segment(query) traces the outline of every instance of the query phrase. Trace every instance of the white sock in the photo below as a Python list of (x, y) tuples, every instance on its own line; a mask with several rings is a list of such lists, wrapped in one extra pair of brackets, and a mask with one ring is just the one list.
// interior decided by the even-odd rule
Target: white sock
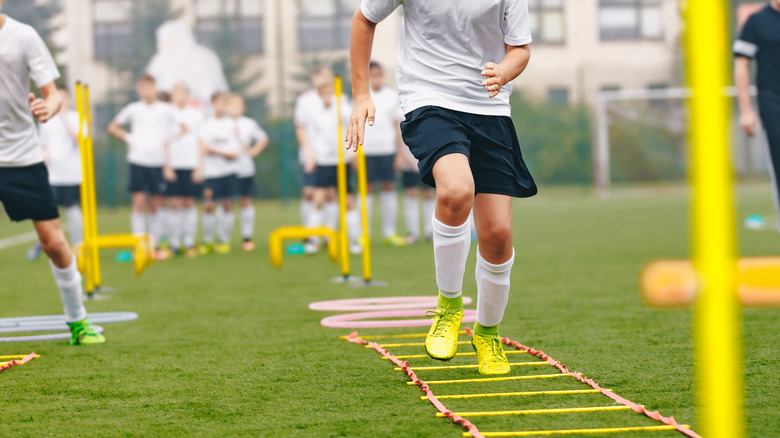
[(253, 233), (255, 224), (255, 209), (253, 205), (242, 207), (240, 219), (241, 221), (241, 228), (242, 238), (245, 240), (251, 239), (253, 237)]
[(353, 209), (346, 213), (347, 230), (349, 240), (353, 242), (358, 241), (362, 233), (360, 215), (357, 209)]
[(83, 241), (83, 217), (81, 209), (79, 205), (73, 205), (65, 208), (65, 215), (67, 220), (70, 240), (71, 245), (75, 245)]
[(149, 233), (156, 244), (159, 244), (163, 236), (164, 226), (164, 216), (162, 212), (158, 210), (158, 211), (149, 215)]
[(416, 239), (420, 237), (420, 212), (419, 199), (416, 197), (404, 197), (404, 212), (406, 227), (410, 236)]
[[(316, 228), (322, 226), (324, 223), (324, 208), (318, 210), (312, 206), (312, 208), (308, 215), (308, 222), (305, 226), (312, 228)], [(312, 237), (307, 241), (317, 244), (321, 241), (319, 237)]]
[(185, 248), (190, 248), (194, 247), (198, 224), (198, 212), (196, 206), (183, 210), (184, 219), (183, 228), (183, 241)]
[(313, 208), (313, 202), (308, 200), (303, 199), (300, 205), (301, 223), (305, 225), (308, 224), (309, 216)]
[(432, 226), (432, 219), (434, 215), (435, 207), (436, 203), (435, 199), (429, 200), (423, 200), (423, 218), (424, 232), (427, 237), (431, 237), (433, 233)]
[(215, 213), (204, 213), (202, 217), (203, 241), (207, 244), (212, 244), (214, 240), (216, 221), (216, 217)]
[(369, 233), (371, 233), (371, 228), (370, 224), (372, 223), (373, 211), (374, 197), (373, 193), (368, 193), (366, 196), (366, 209), (369, 225)]
[(490, 263), (484, 260), (477, 247), (476, 279), (478, 299), (477, 300), (477, 322), (484, 327), (493, 327), (499, 324), (502, 320), (507, 303), (510, 289), (510, 278), (511, 270), (514, 260), (514, 250), (510, 259), (502, 264), (496, 265)]
[(185, 210), (183, 209), (171, 209), (167, 211), (166, 219), (170, 246), (175, 250), (181, 249), (182, 237), (184, 228)]
[(131, 213), (131, 232), (133, 235), (140, 236), (146, 234), (146, 219), (144, 213), (137, 213), (133, 212), (135, 213)]
[(71, 264), (67, 268), (61, 269), (50, 263), (56, 284), (60, 290), (61, 298), (64, 308), (65, 318), (67, 322), (74, 322), (79, 321), (87, 317), (87, 313), (84, 307), (83, 302), (82, 278), (78, 271), (75, 256), (74, 256)]
[(470, 224), (468, 220), (459, 226), (454, 227), (443, 224), (434, 216), (432, 220), (434, 253), (437, 285), (444, 296), (448, 298), (455, 298), (461, 294), (463, 278), (471, 244), (470, 231)]
[(223, 214), (217, 216), (217, 236), (220, 243), (229, 243), (232, 232), (233, 226), (235, 219), (234, 213), (231, 211), (223, 211)]
[(398, 197), (396, 191), (382, 191), (380, 197), (382, 212), (382, 223), (383, 237), (389, 237), (396, 234), (396, 225), (398, 213)]
[(159, 225), (160, 229), (159, 234), (159, 241), (167, 239), (170, 237), (169, 219), (169, 215), (172, 211), (165, 207), (160, 207), (157, 213), (159, 216)]
[(331, 202), (324, 205), (322, 210), (324, 215), (324, 224), (330, 228), (334, 230), (338, 230), (340, 225), (339, 208), (339, 204), (335, 202)]

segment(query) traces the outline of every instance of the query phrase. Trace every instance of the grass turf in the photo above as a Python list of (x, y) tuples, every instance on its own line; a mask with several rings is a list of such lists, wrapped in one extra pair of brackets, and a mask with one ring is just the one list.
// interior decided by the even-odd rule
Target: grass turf
[[(133, 276), (131, 263), (118, 264), (108, 250), (103, 256), (104, 283), (118, 289), (107, 299), (87, 303), (90, 312), (130, 310), (140, 314), (138, 321), (105, 325), (108, 344), (94, 347), (70, 347), (61, 342), (0, 344), (0, 355), (38, 352), (42, 358), (4, 372), (0, 378), (1, 436), (361, 436), (459, 437), (461, 430), (445, 419), (435, 418), (432, 406), (419, 399), (420, 390), (405, 384), (406, 377), (373, 351), (338, 339), (349, 331), (321, 328), (318, 320), (327, 314), (306, 310), (310, 301), (372, 296), (423, 295), (435, 293), (430, 244), (400, 248), (375, 247), (375, 278), (390, 282), (385, 289), (356, 289), (328, 283), (339, 270), (324, 257), (288, 256), (281, 271), (269, 267), (265, 237), (274, 226), (298, 221), (296, 205), (258, 204), (258, 252), (171, 260), (152, 266), (140, 279)], [(539, 197), (515, 203), (516, 257), (510, 301), (501, 333), (540, 350), (631, 400), (695, 426), (690, 310), (659, 310), (646, 307), (639, 298), (637, 283), (642, 264), (654, 258), (687, 256), (687, 197), (679, 191), (596, 200), (579, 191), (554, 190)], [(777, 408), (780, 403), (778, 309), (744, 309), (744, 322), (747, 419), (751, 438), (778, 436)], [(2, 275), (0, 317), (57, 314), (62, 310), (46, 261), (24, 262), (25, 244), (0, 251)], [(613, 412), (473, 419), (483, 431), (650, 425), (658, 424), (632, 413)], [(455, 411), (610, 405), (606, 397), (586, 394), (567, 397), (538, 397), (444, 402)], [(433, 387), (435, 394), (586, 388), (566, 379)], [(780, 238), (776, 233), (743, 231), (739, 239), (743, 255), (778, 254)], [(770, 192), (762, 187), (740, 190), (740, 216), (771, 211)], [(100, 211), (102, 232), (121, 232), (127, 229), (127, 213), (121, 211)], [(477, 377), (474, 370), (418, 373), (421, 379)], [(13, 224), (2, 218), (0, 238), (29, 231), (30, 224)], [(465, 295), (475, 296), (472, 255), (465, 282)], [(619, 436), (680, 436), (671, 432), (643, 432)], [(395, 354), (422, 353), (418, 348), (390, 349)], [(474, 363), (474, 357), (462, 357), (453, 363)], [(362, 334), (401, 332), (366, 329)], [(532, 360), (515, 354), (510, 361)], [(428, 359), (414, 359), (413, 364), (428, 364)], [(514, 370), (515, 375), (541, 371)], [(358, 257), (352, 263), (359, 272)]]

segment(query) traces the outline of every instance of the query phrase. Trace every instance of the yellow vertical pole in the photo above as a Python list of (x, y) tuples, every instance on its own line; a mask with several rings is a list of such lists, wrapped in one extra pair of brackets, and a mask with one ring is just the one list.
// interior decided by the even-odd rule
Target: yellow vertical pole
[(363, 251), (362, 256), (363, 278), (366, 283), (370, 283), (372, 279), (371, 252), (371, 245), (369, 233), (369, 224), (366, 201), (367, 195), (367, 184), (366, 161), (363, 145), (359, 145), (357, 156), (358, 161), (357, 166), (358, 189), (360, 198), (361, 217), (362, 229)]
[(91, 228), (90, 224), (92, 217), (90, 210), (89, 198), (88, 194), (89, 190), (89, 178), (88, 173), (89, 163), (86, 151), (85, 131), (86, 119), (84, 108), (84, 90), (81, 82), (76, 82), (76, 105), (79, 116), (78, 141), (81, 156), (82, 168), (82, 183), (80, 187), (81, 206), (83, 214), (84, 239), (82, 243), (83, 249), (82, 253), (84, 258), (84, 273), (86, 291), (89, 296), (94, 292), (93, 274), (92, 276), (93, 267), (91, 261), (92, 256), (91, 248), (94, 244), (91, 238)]
[(93, 244), (90, 249), (91, 253), (90, 256), (93, 266), (93, 283), (96, 288), (100, 288), (102, 283), (101, 268), (99, 256), (99, 249), (97, 243), (98, 232), (97, 217), (96, 192), (94, 164), (94, 151), (92, 137), (91, 102), (90, 99), (89, 86), (85, 84), (83, 94), (85, 119), (86, 123), (84, 127), (86, 131), (85, 143), (86, 147), (85, 152), (88, 158), (88, 165), (86, 169), (89, 180), (89, 189), (87, 193), (89, 201), (91, 218), (90, 225), (91, 240)]
[(744, 420), (740, 308), (736, 287), (735, 230), (730, 153), (730, 106), (722, 91), (728, 84), (729, 45), (727, 39), (729, 3), (725, 0), (689, 0), (686, 14), (687, 26), (685, 38), (687, 59), (687, 78), (692, 91), (690, 103), (691, 121), (691, 181), (693, 189), (692, 226), (692, 252), (700, 289), (694, 312), (694, 328), (698, 405), (698, 420), (703, 436), (710, 438), (740, 438), (744, 436)]
[(337, 75), (334, 80), (334, 87), (336, 102), (337, 119), (338, 129), (338, 137), (336, 145), (339, 155), (339, 160), (337, 170), (338, 178), (339, 218), (339, 248), (340, 264), (344, 278), (348, 278), (350, 274), (350, 266), (348, 242), (348, 234), (346, 221), (347, 203), (347, 183), (344, 140), (343, 123), (341, 111), (342, 107), (341, 103), (343, 91), (342, 78)]

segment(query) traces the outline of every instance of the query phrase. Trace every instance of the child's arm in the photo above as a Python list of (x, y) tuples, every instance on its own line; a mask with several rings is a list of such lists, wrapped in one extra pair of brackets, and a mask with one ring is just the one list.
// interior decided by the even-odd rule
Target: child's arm
[(481, 83), (490, 94), (490, 98), (496, 97), (504, 85), (512, 81), (516, 78), (524, 71), (528, 64), (530, 59), (530, 49), (529, 45), (515, 46), (506, 45), (506, 54), (503, 60), (498, 64), (491, 62), (487, 63), (484, 70), (480, 73), (487, 78)]
[(199, 184), (203, 182), (203, 166), (205, 158), (207, 146), (203, 141), (200, 141), (200, 148), (199, 161), (197, 166), (194, 170), (192, 174), (192, 179), (194, 183)]
[(269, 143), (269, 139), (270, 138), (266, 137), (262, 140), (256, 141), (253, 146), (248, 149), (248, 153), (253, 157), (257, 157), (259, 155), (263, 152)]
[(118, 122), (116, 118), (111, 121), (107, 128), (107, 132), (111, 135), (120, 140), (128, 142), (129, 133), (125, 130), (122, 127)]
[(295, 132), (298, 143), (299, 144), (299, 148), (303, 149), (306, 158), (306, 162), (304, 164), (304, 170), (308, 173), (313, 172), (316, 166), (316, 158), (315, 156), (309, 147), (308, 140), (305, 127), (301, 126), (297, 126)]
[(365, 125), (367, 121), (369, 126), (373, 126), (375, 114), (375, 107), (369, 93), (368, 70), (376, 24), (370, 21), (358, 9), (352, 19), (350, 54), (352, 77), (352, 84), (354, 104), (346, 135), (346, 148), (355, 151), (364, 142)]
[(62, 100), (59, 93), (56, 88), (54, 82), (51, 82), (39, 88), (44, 99), (36, 98), (33, 93), (29, 93), (29, 98), (30, 108), (33, 115), (40, 123), (45, 123), (51, 118), (59, 112), (62, 104)]

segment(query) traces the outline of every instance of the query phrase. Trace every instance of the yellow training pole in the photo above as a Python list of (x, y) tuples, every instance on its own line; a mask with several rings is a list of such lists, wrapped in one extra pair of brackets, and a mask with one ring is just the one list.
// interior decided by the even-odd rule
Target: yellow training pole
[[(614, 411), (631, 410), (630, 406), (606, 406), (590, 407), (568, 408), (538, 409), (519, 410), (499, 411), (456, 412), (455, 414), (464, 417), (489, 416), (524, 415), (542, 415), (551, 414), (574, 413), (602, 412), (609, 411)], [(446, 415), (440, 412), (436, 412), (436, 417), (445, 417)]]
[(701, 435), (710, 438), (740, 438), (744, 436), (742, 361), (740, 318), (740, 309), (736, 286), (735, 234), (734, 209), (732, 190), (732, 167), (730, 161), (730, 106), (722, 91), (729, 83), (728, 63), (730, 53), (727, 39), (729, 2), (722, 0), (689, 0), (686, 13), (687, 27), (685, 36), (687, 60), (687, 78), (692, 91), (690, 103), (691, 125), (690, 131), (693, 197), (692, 220), (692, 253), (700, 290), (694, 312), (696, 381), (698, 397), (698, 423), (702, 430)]
[[(485, 438), (502, 437), (517, 437), (540, 436), (584, 434), (595, 434), (618, 433), (645, 431), (671, 431), (676, 430), (674, 426), (661, 425), (661, 426), (616, 427), (612, 428), (576, 429), (552, 430), (528, 431), (506, 432), (480, 432)], [(471, 433), (465, 432), (461, 435), (465, 438), (472, 437)], [(689, 425), (681, 425), (684, 427), (689, 428)]]
[[(12, 355), (8, 356), (0, 356), (0, 360), (20, 360), (25, 358), (29, 355)], [(41, 356), (39, 355), (35, 355), (35, 358), (39, 358)]]
[(370, 283), (372, 279), (371, 252), (371, 245), (369, 231), (369, 221), (366, 202), (367, 194), (367, 183), (366, 162), (364, 146), (359, 144), (357, 155), (357, 167), (358, 189), (361, 203), (360, 201), (363, 247), (362, 260), (363, 278), (366, 283)]
[(85, 141), (86, 148), (85, 152), (88, 160), (86, 171), (89, 178), (89, 189), (87, 193), (91, 216), (90, 227), (90, 238), (93, 243), (89, 249), (91, 251), (90, 258), (93, 265), (93, 283), (96, 289), (100, 288), (102, 283), (101, 270), (98, 245), (96, 244), (98, 233), (95, 177), (94, 166), (94, 151), (92, 137), (91, 102), (90, 99), (89, 86), (85, 84), (83, 93), (84, 105), (84, 110), (86, 121), (86, 143)]
[(80, 187), (81, 206), (83, 214), (83, 249), (82, 253), (85, 260), (83, 265), (86, 291), (89, 296), (94, 292), (94, 285), (92, 272), (94, 268), (91, 262), (92, 254), (91, 248), (95, 245), (91, 238), (91, 223), (92, 217), (88, 195), (89, 189), (89, 178), (88, 171), (89, 165), (88, 156), (86, 152), (86, 143), (85, 139), (87, 135), (85, 131), (86, 119), (84, 107), (84, 88), (81, 82), (76, 82), (76, 105), (79, 116), (78, 143), (81, 155), (82, 169), (82, 183)]
[(338, 130), (338, 138), (335, 146), (338, 148), (339, 160), (337, 168), (338, 182), (339, 214), (339, 222), (340, 262), (342, 270), (342, 274), (346, 280), (350, 274), (350, 267), (348, 233), (346, 221), (347, 203), (347, 181), (344, 140), (343, 123), (341, 111), (342, 106), (341, 102), (343, 90), (342, 81), (341, 77), (336, 76), (334, 80), (334, 86), (335, 92)]

